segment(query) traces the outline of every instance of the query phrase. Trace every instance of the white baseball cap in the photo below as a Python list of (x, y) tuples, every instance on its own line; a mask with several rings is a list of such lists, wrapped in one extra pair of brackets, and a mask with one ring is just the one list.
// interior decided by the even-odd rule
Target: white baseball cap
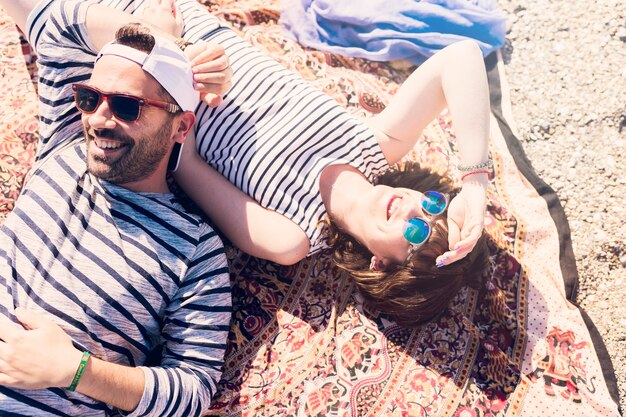
[(141, 66), (143, 70), (152, 75), (171, 96), (184, 111), (194, 111), (199, 101), (199, 92), (193, 88), (193, 75), (190, 62), (181, 49), (173, 42), (154, 35), (155, 45), (149, 54), (131, 47), (113, 42), (107, 43), (100, 51), (96, 59), (96, 63), (102, 56), (109, 55), (121, 57), (134, 62)]

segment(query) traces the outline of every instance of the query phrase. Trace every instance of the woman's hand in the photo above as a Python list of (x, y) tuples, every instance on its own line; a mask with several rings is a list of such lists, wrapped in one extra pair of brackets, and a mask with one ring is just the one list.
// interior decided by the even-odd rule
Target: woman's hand
[(465, 257), (474, 247), (481, 236), (483, 231), (486, 205), (486, 194), (487, 180), (485, 174), (480, 174), (485, 176), (484, 181), (478, 180), (465, 182), (460, 193), (451, 201), (448, 210), (448, 225), (449, 233), (448, 238), (450, 251), (446, 252), (438, 257), (436, 261), (439, 267), (452, 263)]
[(216, 107), (222, 103), (222, 95), (231, 87), (232, 70), (228, 58), (225, 53), (224, 48), (220, 45), (200, 41), (187, 47), (185, 51), (191, 62), (194, 75), (194, 88), (200, 92), (201, 99), (207, 103), (210, 107)]
[[(185, 47), (185, 53), (191, 62), (194, 78), (194, 88), (200, 92), (201, 99), (211, 107), (216, 107), (222, 103), (222, 95), (231, 87), (232, 70), (228, 59), (222, 46), (200, 41)], [(184, 24), (181, 14), (173, 0), (147, 0), (144, 7), (142, 18), (167, 33), (176, 37), (180, 37), (182, 33)]]
[[(194, 88), (200, 92), (201, 99), (211, 107), (215, 107), (222, 103), (222, 96), (231, 86), (232, 71), (228, 59), (222, 46), (200, 41), (185, 47), (185, 53), (191, 62), (194, 75)], [(181, 36), (184, 24), (181, 14), (173, 0), (146, 0), (141, 18), (160, 30), (177, 38)]]

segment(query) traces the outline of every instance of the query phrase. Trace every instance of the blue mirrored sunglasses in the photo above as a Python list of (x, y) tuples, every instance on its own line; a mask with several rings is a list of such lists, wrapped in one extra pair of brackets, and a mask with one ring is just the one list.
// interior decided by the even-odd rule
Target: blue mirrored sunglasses
[(448, 195), (440, 193), (436, 191), (427, 191), (421, 195), (420, 206), (424, 213), (430, 216), (428, 219), (416, 217), (406, 221), (403, 226), (403, 236), (408, 241), (411, 246), (409, 253), (405, 261), (405, 265), (410, 259), (429, 238), (432, 230), (432, 223), (448, 208)]

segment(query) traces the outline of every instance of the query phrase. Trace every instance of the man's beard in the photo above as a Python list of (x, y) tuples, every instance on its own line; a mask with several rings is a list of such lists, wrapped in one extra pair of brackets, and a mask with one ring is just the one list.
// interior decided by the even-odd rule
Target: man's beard
[(89, 146), (95, 146), (93, 137), (88, 133), (88, 129), (84, 125), (84, 133), (87, 140), (87, 168), (90, 173), (102, 179), (118, 185), (139, 181), (153, 174), (167, 153), (170, 146), (168, 139), (171, 133), (172, 119), (168, 118), (155, 132), (154, 136), (144, 135), (137, 139), (109, 129), (101, 129), (96, 131), (97, 138), (120, 141), (124, 146), (125, 153), (113, 160), (97, 155), (93, 155), (89, 150)]

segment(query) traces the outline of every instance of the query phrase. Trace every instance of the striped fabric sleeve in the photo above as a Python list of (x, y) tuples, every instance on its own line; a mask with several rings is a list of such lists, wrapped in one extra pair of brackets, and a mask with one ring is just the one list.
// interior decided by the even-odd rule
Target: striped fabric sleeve
[(160, 367), (140, 367), (144, 371), (146, 383), (143, 396), (139, 404), (129, 416), (199, 416), (207, 411), (221, 375), (231, 314), (231, 291), (226, 257), (221, 241), (212, 229), (205, 225), (207, 232), (203, 234), (203, 238), (175, 297), (167, 308), (162, 335), (164, 347)]
[(96, 54), (95, 48), (89, 39), (85, 26), (87, 11), (93, 1), (79, 1), (41, 0), (27, 17), (26, 33), (38, 56), (38, 77), (39, 113), (41, 141), (38, 147), (37, 160), (42, 159), (59, 146), (67, 143), (83, 136), (82, 130), (81, 115), (75, 107), (71, 85), (77, 82), (86, 82), (90, 78)]
[[(52, 36), (63, 34), (63, 38), (59, 39), (60, 43), (56, 45), (59, 48), (68, 47), (80, 47), (87, 51), (95, 52), (95, 48), (87, 36), (85, 25), (86, 13), (90, 5), (98, 3), (94, 0), (40, 0), (27, 16), (26, 25), (26, 36), (29, 43), (37, 50), (41, 46), (40, 42), (46, 39), (45, 33)], [(66, 57), (65, 61), (71, 62), (73, 60)], [(48, 25), (52, 21), (52, 26)]]

